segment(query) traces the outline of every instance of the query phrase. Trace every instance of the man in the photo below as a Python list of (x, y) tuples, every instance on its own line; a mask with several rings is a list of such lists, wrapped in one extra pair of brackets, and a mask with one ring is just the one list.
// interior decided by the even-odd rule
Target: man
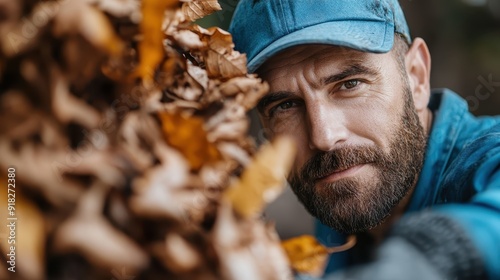
[(263, 125), (271, 138), (279, 134), (291, 135), (298, 143), (298, 154), (289, 179), (292, 189), (310, 213), (320, 220), (317, 233), (319, 239), (327, 245), (339, 245), (346, 234), (357, 234), (359, 243), (348, 253), (332, 256), (327, 272), (340, 271), (333, 279), (500, 279), (500, 117), (476, 118), (467, 111), (467, 103), (452, 91), (445, 89), (430, 91), (431, 58), (426, 44), (420, 37), (412, 40), (402, 10), (396, 0), (240, 0), (230, 28), (237, 50), (247, 54), (249, 71), (257, 73), (270, 84), (270, 92), (259, 102), (258, 111)]

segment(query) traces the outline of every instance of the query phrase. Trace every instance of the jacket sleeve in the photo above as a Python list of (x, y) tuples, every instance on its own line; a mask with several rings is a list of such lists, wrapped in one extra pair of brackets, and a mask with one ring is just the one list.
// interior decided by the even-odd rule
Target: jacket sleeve
[[(490, 279), (500, 279), (500, 126), (496, 125), (489, 133), (467, 145), (451, 165), (450, 169), (444, 183), (445, 189), (465, 190), (469, 189), (474, 194), (470, 200), (462, 203), (448, 204), (433, 207), (432, 211), (443, 215), (460, 224), (479, 252), (483, 260)], [(452, 188), (446, 188), (446, 186), (455, 186)]]

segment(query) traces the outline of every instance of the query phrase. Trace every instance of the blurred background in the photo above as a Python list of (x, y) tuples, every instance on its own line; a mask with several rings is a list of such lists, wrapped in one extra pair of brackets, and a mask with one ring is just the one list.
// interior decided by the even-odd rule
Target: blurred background
[[(500, 0), (399, 0), (407, 19), (412, 37), (421, 37), (428, 43), (432, 57), (431, 84), (433, 88), (450, 88), (467, 100), (471, 112), (475, 115), (500, 115)], [(288, 187), (286, 192), (267, 209), (266, 218), (275, 221), (278, 232), (283, 239), (301, 234), (312, 233), (314, 221), (298, 202)], [(227, 30), (238, 0), (219, 0), (222, 10), (197, 22), (204, 27), (217, 26)], [(254, 117), (251, 134), (260, 142), (264, 140), (262, 131)]]

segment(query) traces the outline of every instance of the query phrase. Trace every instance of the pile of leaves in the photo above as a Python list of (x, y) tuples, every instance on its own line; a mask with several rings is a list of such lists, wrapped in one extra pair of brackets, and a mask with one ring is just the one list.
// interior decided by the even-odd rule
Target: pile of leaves
[(7, 219), (7, 168), (15, 168), (15, 216), (17, 220), (15, 274), (7, 271), (7, 229), (1, 229), (0, 279), (29, 279), (286, 279), (291, 277), (289, 263), (273, 228), (259, 219), (263, 207), (279, 193), (294, 156), (294, 148), (289, 139), (282, 138), (256, 152), (255, 144), (247, 135), (249, 121), (246, 114), (267, 90), (267, 85), (255, 76), (247, 74), (245, 55), (234, 51), (231, 35), (219, 28), (203, 29), (192, 21), (221, 8), (216, 0), (0, 0), (0, 176), (2, 180), (1, 220)]

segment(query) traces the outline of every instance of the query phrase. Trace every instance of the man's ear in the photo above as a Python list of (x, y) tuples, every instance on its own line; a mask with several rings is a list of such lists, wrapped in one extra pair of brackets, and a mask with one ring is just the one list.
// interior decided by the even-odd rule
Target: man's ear
[(430, 98), (430, 81), (431, 61), (431, 57), (427, 46), (424, 40), (420, 38), (415, 38), (405, 57), (405, 63), (407, 74), (409, 78), (410, 87), (413, 95), (414, 102), (417, 112), (420, 112), (426, 109)]

